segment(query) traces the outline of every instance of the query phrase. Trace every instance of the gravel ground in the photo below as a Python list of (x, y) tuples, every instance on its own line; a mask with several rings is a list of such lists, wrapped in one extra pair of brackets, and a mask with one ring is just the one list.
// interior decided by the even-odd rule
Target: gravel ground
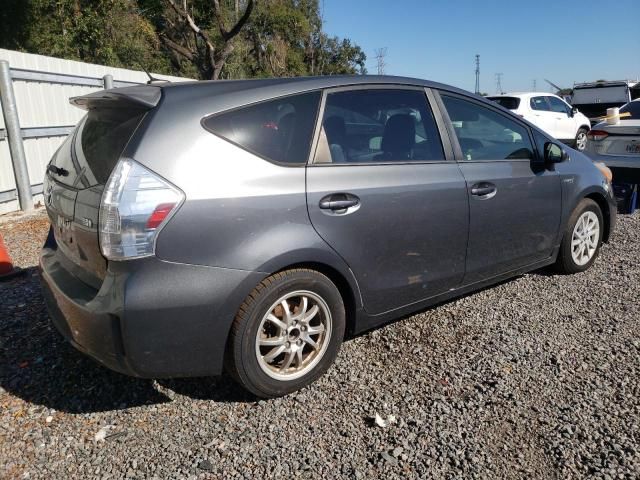
[(29, 268), (26, 276), (0, 286), (0, 478), (255, 478), (284, 476), (310, 478), (569, 478), (640, 479), (640, 264), (640, 215), (620, 217), (618, 230), (589, 273), (562, 277), (545, 272), (533, 273), (442, 305), (346, 342), (334, 367), (315, 384), (291, 397), (258, 402), (226, 378), (148, 381), (130, 378), (108, 371), (69, 347), (51, 327), (39, 291), (36, 258), (47, 228), (43, 217), (0, 223), (0, 230), (17, 264)]

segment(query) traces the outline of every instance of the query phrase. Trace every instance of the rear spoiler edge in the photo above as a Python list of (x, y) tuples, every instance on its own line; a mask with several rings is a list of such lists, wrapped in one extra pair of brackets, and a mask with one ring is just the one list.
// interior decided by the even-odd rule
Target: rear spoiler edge
[(115, 89), (97, 91), (83, 96), (71, 97), (69, 101), (72, 105), (85, 110), (89, 110), (100, 105), (112, 105), (116, 102), (149, 109), (153, 108), (158, 105), (161, 97), (161, 89), (157, 86), (145, 85), (140, 86), (126, 87)]

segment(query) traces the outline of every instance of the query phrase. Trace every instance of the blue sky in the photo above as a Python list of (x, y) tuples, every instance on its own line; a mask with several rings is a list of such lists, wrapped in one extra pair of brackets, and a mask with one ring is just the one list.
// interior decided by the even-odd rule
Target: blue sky
[(545, 78), (561, 86), (573, 86), (572, 82), (640, 77), (640, 0), (431, 0), (324, 0), (325, 29), (329, 34), (350, 38), (362, 47), (367, 55), (368, 73), (376, 73), (375, 49), (387, 46), (386, 73), (424, 78), (454, 85), (469, 90), (474, 90), (475, 53), (481, 54), (481, 70), (480, 87), (483, 92), (496, 93), (495, 73), (502, 72), (502, 86), (505, 91), (531, 90), (535, 78), (538, 90), (550, 90)]

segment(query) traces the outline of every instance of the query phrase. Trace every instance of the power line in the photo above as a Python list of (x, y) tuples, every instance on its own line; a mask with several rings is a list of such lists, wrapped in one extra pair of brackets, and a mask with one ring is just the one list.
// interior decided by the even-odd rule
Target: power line
[(475, 92), (476, 94), (480, 94), (480, 85), (479, 81), (480, 69), (480, 55), (476, 53), (475, 58), (476, 65), (475, 74)]
[(496, 82), (496, 93), (500, 94), (504, 93), (503, 90), (501, 83), (501, 79), (503, 75), (503, 73), (497, 73), (495, 74)]
[(384, 75), (385, 73), (386, 63), (385, 58), (387, 54), (387, 47), (383, 47), (375, 50), (375, 56), (377, 63), (377, 75)]

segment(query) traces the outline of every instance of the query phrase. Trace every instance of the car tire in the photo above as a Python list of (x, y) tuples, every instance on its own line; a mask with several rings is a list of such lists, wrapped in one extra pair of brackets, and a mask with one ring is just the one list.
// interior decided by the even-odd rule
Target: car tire
[(330, 279), (317, 271), (305, 269), (293, 269), (274, 274), (264, 280), (254, 289), (241, 306), (232, 325), (227, 346), (225, 368), (247, 390), (260, 398), (271, 398), (285, 395), (307, 386), (325, 373), (337, 356), (344, 336), (345, 326), (345, 309), (341, 293)]
[(599, 253), (602, 242), (604, 226), (601, 209), (595, 201), (584, 198), (577, 206), (571, 216), (566, 227), (555, 267), (560, 273), (571, 274), (585, 271), (591, 267)]
[(588, 129), (587, 129), (583, 127), (577, 131), (576, 136), (574, 142), (574, 148), (579, 151), (584, 151), (586, 147), (587, 141), (587, 137)]

